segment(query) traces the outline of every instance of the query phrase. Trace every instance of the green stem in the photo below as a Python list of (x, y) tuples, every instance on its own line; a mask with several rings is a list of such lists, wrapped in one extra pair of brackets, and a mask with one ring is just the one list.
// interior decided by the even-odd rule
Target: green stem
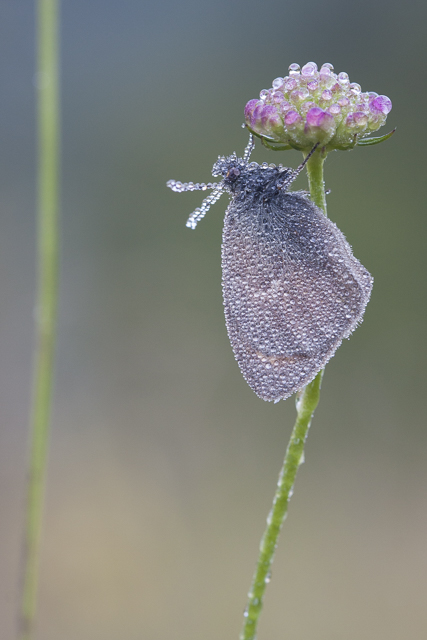
[[(267, 526), (260, 544), (260, 551), (256, 568), (248, 596), (248, 602), (245, 610), (243, 627), (239, 640), (255, 640), (259, 618), (262, 608), (266, 586), (270, 580), (271, 568), (281, 528), (286, 517), (288, 508), (288, 504), (293, 492), (293, 487), (298, 469), (303, 460), (304, 447), (313, 415), (319, 401), (323, 370), (321, 370), (312, 381), (297, 396), (297, 417), (287, 449), (282, 469), (280, 474), (272, 507), (267, 519)], [(323, 166), (325, 155), (320, 152), (315, 152), (307, 163), (307, 168), (311, 199), (326, 213), (326, 203), (323, 176)]]
[(326, 154), (323, 149), (315, 151), (308, 161), (306, 166), (309, 184), (309, 188), (311, 200), (327, 215), (327, 211), (325, 191), (323, 172), (323, 166), (326, 158)]
[(31, 422), (31, 437), (27, 497), (25, 541), (23, 555), (23, 576), (19, 625), (19, 639), (26, 640), (33, 638), (38, 578), (39, 552), (40, 544), (51, 405), (58, 290), (57, 284), (58, 276), (59, 127), (58, 52), (58, 0), (38, 0), (38, 60), (37, 69), (38, 91), (38, 216), (37, 220), (38, 242), (38, 286), (36, 308), (36, 343), (33, 385), (33, 404)]

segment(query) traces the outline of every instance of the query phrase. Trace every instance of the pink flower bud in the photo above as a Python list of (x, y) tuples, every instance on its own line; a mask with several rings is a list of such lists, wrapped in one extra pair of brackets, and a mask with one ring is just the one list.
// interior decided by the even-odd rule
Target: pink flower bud
[(287, 113), (285, 117), (285, 125), (291, 127), (296, 125), (302, 121), (302, 119), (298, 112), (294, 110), (292, 110)]
[(260, 100), (254, 99), (252, 99), (246, 104), (244, 112), (245, 120), (246, 122), (250, 123), (251, 117), (255, 108)]
[(374, 98), (370, 104), (370, 108), (373, 113), (381, 113), (387, 115), (391, 111), (392, 107), (392, 103), (390, 99), (386, 96), (381, 95)]
[(328, 150), (351, 148), (359, 139), (369, 133), (377, 130), (384, 124), (392, 106), (390, 99), (373, 92), (363, 93), (359, 84), (351, 83), (347, 73), (334, 73), (333, 66), (329, 63), (322, 64), (319, 71), (315, 62), (309, 62), (302, 67), (295, 63), (289, 66), (289, 76), (275, 78), (272, 88), (261, 92), (261, 100), (252, 100), (247, 103), (245, 110), (245, 121), (258, 135), (266, 135), (278, 142), (284, 142), (308, 152), (317, 141)]

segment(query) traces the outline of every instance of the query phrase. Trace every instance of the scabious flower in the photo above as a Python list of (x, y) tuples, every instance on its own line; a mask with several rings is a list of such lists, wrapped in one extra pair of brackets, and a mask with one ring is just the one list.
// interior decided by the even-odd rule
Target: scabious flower
[(249, 100), (245, 108), (245, 122), (249, 129), (257, 135), (277, 144), (283, 144), (303, 151), (312, 148), (313, 144), (320, 143), (326, 152), (335, 149), (348, 149), (362, 143), (366, 136), (383, 126), (392, 107), (391, 99), (373, 92), (362, 92), (359, 84), (351, 83), (346, 72), (334, 73), (331, 63), (324, 63), (319, 71), (315, 62), (309, 62), (301, 68), (298, 64), (290, 64), (288, 76), (276, 78), (273, 82), (271, 89), (260, 91), (260, 99)]

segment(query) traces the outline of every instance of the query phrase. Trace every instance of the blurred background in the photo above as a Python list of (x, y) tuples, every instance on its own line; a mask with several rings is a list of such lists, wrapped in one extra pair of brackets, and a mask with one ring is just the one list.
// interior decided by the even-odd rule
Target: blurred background
[[(63, 0), (62, 5), (62, 230), (61, 293), (55, 391), (41, 564), (38, 627), (39, 640), (212, 640), (237, 638), (260, 539), (295, 414), (294, 399), (274, 405), (258, 399), (243, 380), (228, 343), (223, 316), (220, 280), (221, 227), (227, 197), (221, 199), (194, 232), (184, 227), (188, 215), (201, 201), (201, 193), (174, 194), (164, 186), (168, 179), (210, 181), (210, 169), (219, 154), (242, 153), (248, 136), (240, 127), (245, 103), (286, 73), (289, 63), (330, 62), (354, 81), (393, 100), (393, 109), (380, 135), (397, 126), (397, 134), (381, 146), (331, 154), (325, 166), (329, 216), (344, 231), (356, 255), (376, 279), (363, 324), (327, 366), (322, 393), (276, 557), (258, 638), (305, 640), (397, 640), (427, 636), (427, 435), (425, 427), (426, 300), (425, 138), (425, 44), (426, 4), (377, 2), (253, 1)], [(0, 11), (0, 639), (12, 640), (16, 613), (26, 471), (35, 281), (35, 7), (27, 0), (1, 0)], [(297, 152), (274, 153), (257, 146), (252, 159), (297, 166), (302, 158)], [(299, 177), (295, 188), (307, 188), (306, 175)]]

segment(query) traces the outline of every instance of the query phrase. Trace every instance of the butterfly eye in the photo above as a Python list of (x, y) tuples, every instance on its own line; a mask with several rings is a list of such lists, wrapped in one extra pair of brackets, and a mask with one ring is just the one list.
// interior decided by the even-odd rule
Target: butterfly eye
[(231, 180), (236, 180), (240, 175), (240, 171), (237, 167), (233, 167), (229, 169), (229, 170), (226, 177), (230, 179)]

